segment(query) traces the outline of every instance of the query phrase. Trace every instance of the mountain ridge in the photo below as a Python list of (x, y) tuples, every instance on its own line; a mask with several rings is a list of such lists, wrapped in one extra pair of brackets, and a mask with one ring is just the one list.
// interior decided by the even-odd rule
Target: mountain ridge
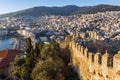
[(81, 7), (74, 5), (69, 5), (61, 7), (57, 7), (57, 6), (52, 7), (40, 6), (39, 8), (39, 6), (27, 9), (14, 12), (10, 13), (8, 13), (0, 15), (0, 18), (5, 17), (21, 16), (28, 15), (33, 16), (37, 16), (52, 15), (56, 15), (67, 16), (73, 14), (88, 14), (100, 12), (109, 11), (120, 11), (120, 6), (111, 5), (105, 4), (98, 4), (100, 5), (90, 6), (85, 6)]

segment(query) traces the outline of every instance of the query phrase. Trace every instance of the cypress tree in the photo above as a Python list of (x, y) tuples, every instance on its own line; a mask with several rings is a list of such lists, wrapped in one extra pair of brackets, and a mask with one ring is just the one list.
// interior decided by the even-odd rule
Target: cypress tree
[(37, 57), (38, 57), (40, 53), (39, 44), (36, 43), (35, 46), (34, 53), (35, 51), (34, 56)]
[(33, 48), (31, 43), (31, 39), (29, 38), (27, 38), (26, 41), (26, 49), (25, 50), (27, 54), (29, 54), (32, 48)]

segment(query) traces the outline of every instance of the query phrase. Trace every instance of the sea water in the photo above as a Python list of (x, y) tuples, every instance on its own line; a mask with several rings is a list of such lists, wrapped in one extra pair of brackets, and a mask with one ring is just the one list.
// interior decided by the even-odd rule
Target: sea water
[(13, 49), (14, 41), (14, 39), (6, 39), (4, 40), (0, 40), (0, 50), (9, 49)]

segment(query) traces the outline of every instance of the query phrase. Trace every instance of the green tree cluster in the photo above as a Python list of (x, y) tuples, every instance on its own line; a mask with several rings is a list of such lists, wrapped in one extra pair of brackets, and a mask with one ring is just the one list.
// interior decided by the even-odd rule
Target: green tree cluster
[(29, 37), (26, 41), (26, 57), (24, 57), (16, 56), (15, 60), (11, 64), (9, 70), (9, 77), (13, 80), (79, 80), (78, 76), (77, 75), (73, 69), (71, 68), (64, 62), (62, 57), (61, 57), (59, 44), (58, 43), (54, 41), (50, 42), (50, 44), (45, 44), (42, 42), (35, 44), (35, 46), (32, 45), (31, 40)]
[(28, 72), (26, 71), (28, 71), (26, 66), (25, 65), (25, 59), (20, 57), (21, 56), (16, 56), (14, 62), (11, 63), (9, 69), (9, 77), (14, 80), (17, 80), (22, 79), (20, 80), (25, 79), (29, 79), (29, 75), (27, 74)]

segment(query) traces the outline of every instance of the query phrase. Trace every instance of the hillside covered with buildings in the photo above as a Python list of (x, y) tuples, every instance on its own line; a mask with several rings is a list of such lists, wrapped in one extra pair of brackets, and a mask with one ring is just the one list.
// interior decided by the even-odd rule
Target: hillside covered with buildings
[(0, 78), (4, 80), (4, 79), (8, 79), (17, 80), (17, 79), (24, 80), (40, 80), (38, 79), (45, 80), (80, 80), (78, 79), (85, 80), (99, 80), (97, 79), (104, 80), (119, 80), (120, 78), (120, 11), (106, 11), (104, 12), (97, 12), (89, 14), (78, 14), (80, 13), (69, 15), (46, 15), (38, 16), (26, 15), (12, 16), (8, 17), (0, 18), (0, 39), (3, 39), (5, 37), (11, 37), (15, 38), (16, 41), (14, 49), (16, 50), (11, 50), (7, 49), (7, 50), (0, 51)]

